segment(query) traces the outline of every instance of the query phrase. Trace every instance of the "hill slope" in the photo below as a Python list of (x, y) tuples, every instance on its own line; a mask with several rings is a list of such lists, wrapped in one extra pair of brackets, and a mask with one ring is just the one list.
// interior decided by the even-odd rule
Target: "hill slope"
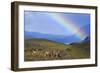
[(61, 43), (56, 42), (44, 39), (29, 39), (24, 41), (25, 45), (24, 48), (25, 46), (24, 59), (26, 61), (33, 61), (48, 60), (55, 60), (70, 59), (80, 59), (89, 58), (90, 56), (90, 46), (89, 42), (81, 42), (79, 43), (66, 45)]

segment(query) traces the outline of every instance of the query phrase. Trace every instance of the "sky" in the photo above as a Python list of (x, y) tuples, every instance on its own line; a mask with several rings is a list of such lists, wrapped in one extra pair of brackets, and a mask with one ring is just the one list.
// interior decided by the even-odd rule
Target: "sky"
[(24, 11), (24, 26), (25, 24), (24, 29), (24, 31), (33, 32), (37, 32), (46, 34), (59, 35), (69, 36), (75, 34), (82, 38), (88, 35), (86, 30), (81, 27), (83, 27), (87, 26), (87, 28), (90, 28), (90, 14), (76, 13), (69, 13), (65, 12), (67, 13), (55, 12), (44, 12), (40, 11), (42, 12), (36, 11)]

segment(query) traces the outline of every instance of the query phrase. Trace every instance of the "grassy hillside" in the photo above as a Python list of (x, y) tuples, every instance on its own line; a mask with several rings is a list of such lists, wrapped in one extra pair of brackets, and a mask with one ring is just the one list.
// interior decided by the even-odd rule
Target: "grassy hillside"
[(25, 46), (24, 59), (26, 61), (33, 61), (48, 60), (55, 60), (70, 59), (80, 59), (89, 58), (90, 56), (90, 46), (89, 42), (74, 43), (74, 44), (67, 45), (60, 43), (44, 39), (29, 39), (24, 41), (25, 45), (24, 48)]

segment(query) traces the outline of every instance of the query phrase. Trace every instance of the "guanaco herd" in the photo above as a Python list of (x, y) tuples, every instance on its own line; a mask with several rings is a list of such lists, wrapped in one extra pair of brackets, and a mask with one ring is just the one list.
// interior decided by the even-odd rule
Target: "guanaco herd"
[[(27, 54), (25, 55), (33, 55), (31, 56), (37, 55), (41, 55), (43, 57), (54, 58), (58, 58), (64, 56), (65, 50), (54, 50), (56, 51), (52, 50), (48, 50), (38, 49), (31, 49), (31, 50), (26, 52)], [(67, 50), (71, 50), (69, 49), (67, 48)], [(67, 53), (66, 52), (66, 54), (67, 54)]]

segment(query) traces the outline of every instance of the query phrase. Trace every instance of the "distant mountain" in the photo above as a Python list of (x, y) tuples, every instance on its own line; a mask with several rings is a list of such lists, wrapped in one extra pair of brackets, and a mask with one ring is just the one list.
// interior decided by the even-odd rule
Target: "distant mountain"
[(90, 41), (90, 37), (89, 36), (87, 37), (82, 41), (86, 42), (89, 42)]
[(76, 35), (67, 36), (63, 35), (57, 35), (47, 34), (36, 32), (29, 32), (25, 31), (24, 34), (24, 38), (26, 39), (39, 38), (46, 39), (58, 42), (67, 44), (68, 42), (68, 44), (73, 42), (77, 42), (80, 41), (79, 37), (78, 39)]

